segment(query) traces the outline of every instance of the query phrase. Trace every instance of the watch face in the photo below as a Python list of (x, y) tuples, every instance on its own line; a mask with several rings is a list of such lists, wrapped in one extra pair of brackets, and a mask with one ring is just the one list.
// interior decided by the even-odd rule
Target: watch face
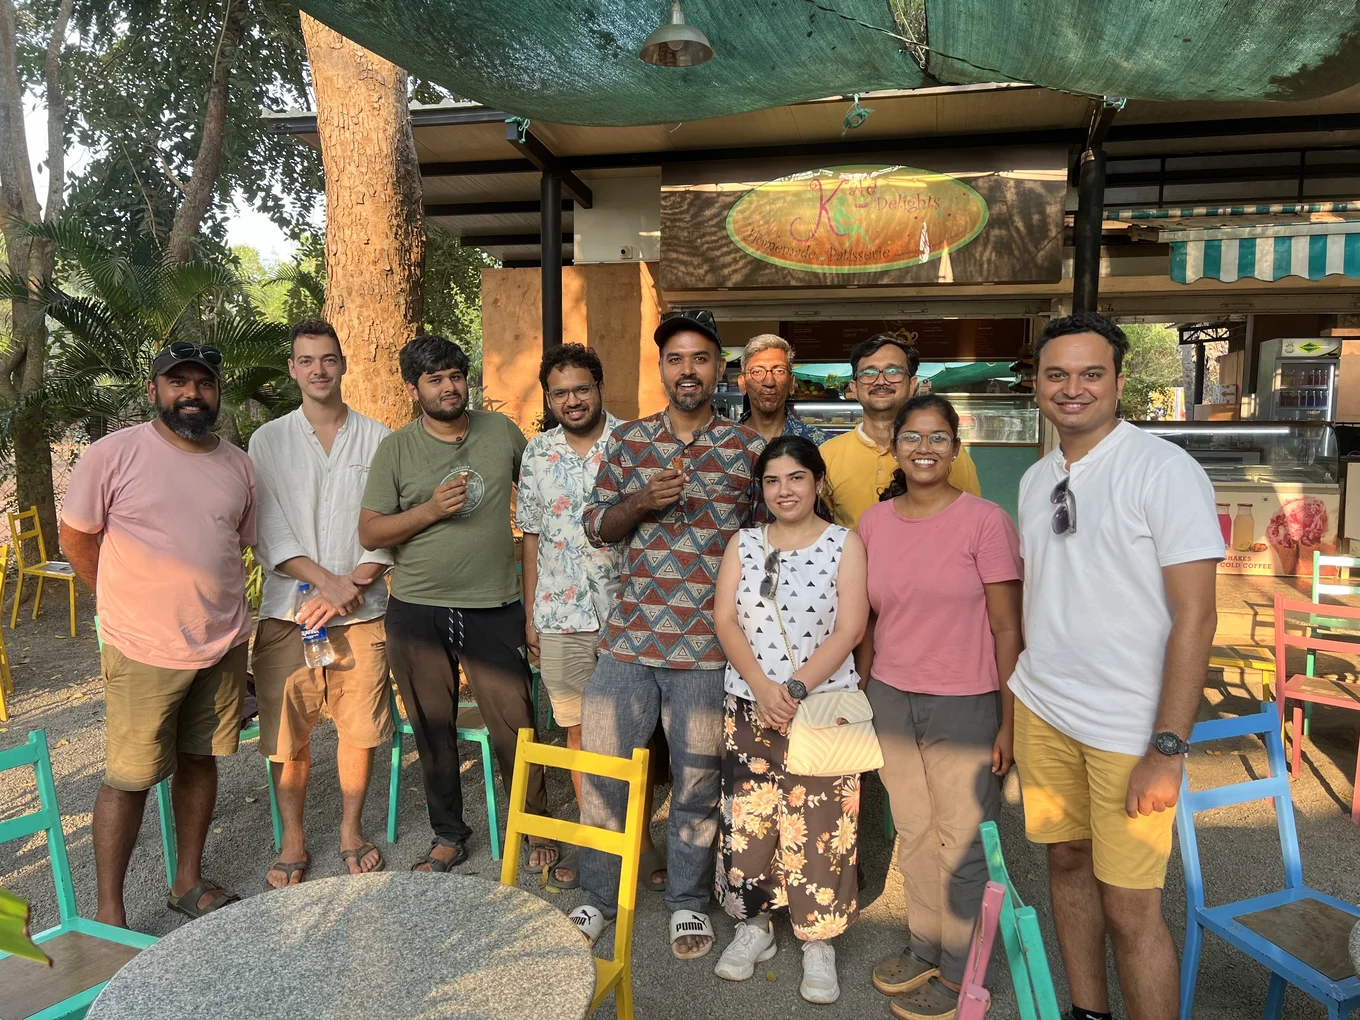
[(807, 691), (806, 687), (801, 681), (795, 680), (790, 680), (786, 685), (786, 689), (791, 696), (797, 700), (801, 700), (807, 696)]
[(1180, 739), (1176, 734), (1168, 732), (1164, 732), (1157, 735), (1155, 745), (1160, 752), (1167, 755), (1173, 755), (1181, 753), (1182, 743)]

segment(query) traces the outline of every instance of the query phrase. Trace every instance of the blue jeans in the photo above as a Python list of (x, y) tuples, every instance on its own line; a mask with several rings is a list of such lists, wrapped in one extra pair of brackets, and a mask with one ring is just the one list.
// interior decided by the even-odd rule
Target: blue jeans
[[(669, 669), (619, 661), (602, 652), (584, 694), (582, 709), (582, 749), (627, 758), (635, 748), (646, 747), (660, 718), (670, 749), (673, 782), (668, 832), (666, 905), (671, 910), (705, 910), (709, 902), (714, 870), (714, 852), (719, 823), (721, 737), (724, 696), (723, 669)], [(626, 783), (583, 774), (581, 816), (584, 824), (620, 831), (624, 829), (628, 789)], [(612, 919), (617, 911), (620, 860), (613, 856), (583, 848), (580, 858), (583, 901)]]

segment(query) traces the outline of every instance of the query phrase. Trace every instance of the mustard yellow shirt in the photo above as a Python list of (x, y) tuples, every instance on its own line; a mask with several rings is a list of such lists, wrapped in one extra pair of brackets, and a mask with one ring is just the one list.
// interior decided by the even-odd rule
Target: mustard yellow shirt
[[(892, 450), (880, 451), (858, 424), (853, 430), (834, 437), (819, 448), (827, 467), (827, 500), (831, 507), (835, 523), (854, 530), (864, 511), (879, 501), (879, 493), (887, 487), (898, 465)], [(950, 484), (975, 496), (982, 496), (975, 464), (965, 446), (961, 448), (949, 474)]]

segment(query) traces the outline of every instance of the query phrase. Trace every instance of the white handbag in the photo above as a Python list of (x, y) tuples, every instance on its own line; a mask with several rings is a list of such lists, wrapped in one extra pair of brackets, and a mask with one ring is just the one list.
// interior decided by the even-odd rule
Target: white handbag
[[(789, 728), (785, 770), (791, 774), (818, 777), (833, 777), (875, 770), (883, 766), (883, 755), (872, 723), (873, 713), (867, 697), (861, 690), (818, 693), (814, 691), (801, 701)], [(792, 672), (796, 672), (800, 665), (791, 645), (779, 608), (777, 590), (770, 596), (775, 617), (781, 631)], [(763, 537), (768, 559), (768, 537), (766, 533)]]

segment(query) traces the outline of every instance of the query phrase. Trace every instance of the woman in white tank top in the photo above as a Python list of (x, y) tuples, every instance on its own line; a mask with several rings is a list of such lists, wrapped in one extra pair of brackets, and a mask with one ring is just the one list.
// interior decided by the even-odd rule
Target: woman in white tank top
[(852, 657), (868, 620), (865, 550), (857, 535), (819, 518), (814, 511), (826, 468), (814, 444), (802, 437), (781, 436), (769, 443), (754, 471), (774, 523), (767, 527), (743, 529), (726, 550), (716, 586), (715, 630), (727, 657), (722, 775), (722, 836), (717, 866), (716, 893), (736, 923), (735, 936), (714, 968), (717, 976), (736, 981), (751, 977), (757, 964), (777, 952), (770, 913), (787, 906), (795, 934), (803, 943), (802, 997), (816, 1003), (834, 1002), (839, 994), (831, 939), (845, 930), (857, 915), (857, 835), (860, 795), (860, 776), (808, 777), (786, 772), (787, 730), (801, 699), (860, 686)]

